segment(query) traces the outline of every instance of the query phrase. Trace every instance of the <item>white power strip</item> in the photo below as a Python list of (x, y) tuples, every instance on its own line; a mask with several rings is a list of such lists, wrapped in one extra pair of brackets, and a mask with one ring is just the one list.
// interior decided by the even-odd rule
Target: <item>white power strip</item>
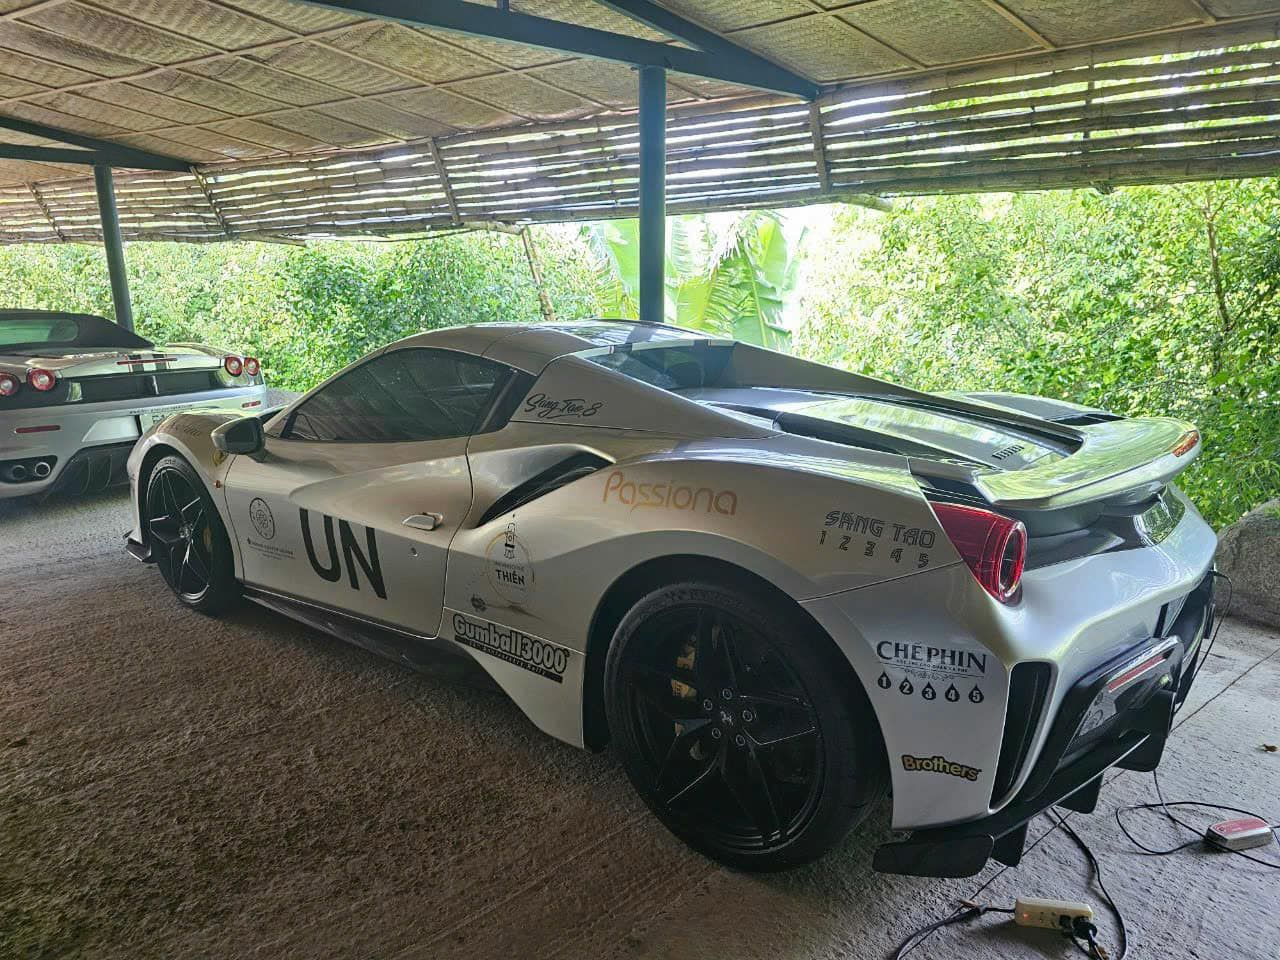
[(1093, 910), (1087, 903), (1034, 898), (1018, 898), (1015, 903), (1014, 921), (1017, 925), (1061, 930), (1065, 929), (1070, 930), (1073, 922), (1076, 918), (1093, 919)]

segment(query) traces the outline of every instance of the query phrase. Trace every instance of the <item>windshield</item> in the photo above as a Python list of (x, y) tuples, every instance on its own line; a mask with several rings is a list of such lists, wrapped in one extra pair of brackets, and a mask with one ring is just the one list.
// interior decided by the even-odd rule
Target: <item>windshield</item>
[(0, 311), (0, 349), (79, 348), (106, 348), (151, 349), (152, 343), (103, 318), (90, 315), (37, 311)]

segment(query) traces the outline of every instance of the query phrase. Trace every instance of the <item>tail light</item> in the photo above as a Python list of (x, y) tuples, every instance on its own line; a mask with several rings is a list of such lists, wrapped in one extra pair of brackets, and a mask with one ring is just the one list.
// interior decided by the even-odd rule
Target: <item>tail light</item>
[(243, 367), (244, 373), (251, 377), (256, 377), (260, 371), (260, 361), (256, 358), (251, 356), (244, 358)]
[(245, 365), (239, 356), (229, 355), (224, 358), (224, 368), (229, 375), (233, 377), (239, 377), (242, 373)]
[(1180, 457), (1192, 450), (1200, 440), (1200, 435), (1198, 431), (1193, 429), (1182, 434), (1175, 446), (1170, 450), (1174, 455)]
[(1018, 589), (1024, 568), (1027, 545), (1026, 529), (1021, 522), (980, 508), (948, 503), (933, 503), (932, 507), (943, 529), (982, 587), (1003, 604), (1010, 602)]
[(52, 390), (56, 384), (56, 375), (51, 371), (41, 368), (33, 368), (28, 371), (27, 378), (28, 383), (34, 390), (45, 392)]
[(16, 394), (21, 387), (21, 381), (15, 376), (11, 374), (5, 373), (0, 375), (0, 397), (10, 397)]

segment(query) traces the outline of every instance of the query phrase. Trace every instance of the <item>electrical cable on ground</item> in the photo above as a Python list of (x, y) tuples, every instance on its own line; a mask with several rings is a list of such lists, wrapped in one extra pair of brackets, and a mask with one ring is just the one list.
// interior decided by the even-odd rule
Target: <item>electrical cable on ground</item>
[[(1103, 878), (1100, 865), (1094, 853), (1080, 835), (1067, 823), (1067, 819), (1054, 810), (1053, 816), (1066, 834), (1085, 855), (1091, 870), (1091, 879), (1096, 879), (1104, 903), (1109, 909), (1116, 921), (1120, 944), (1115, 960), (1123, 960), (1127, 953), (1128, 947), (1127, 929), (1122, 911), (1106, 887)], [(1097, 960), (1107, 960), (1108, 954), (1097, 943), (1095, 939), (1097, 928), (1091, 924), (1081, 924), (1077, 922), (1076, 926), (1086, 928), (1087, 932), (1075, 929), (1066, 932), (1079, 947), (1079, 939), (1087, 940), (1087, 946), (1080, 946), (1086, 955)]]
[[(1222, 804), (1192, 800), (1165, 801), (1157, 775), (1153, 770), (1153, 778), (1158, 802), (1129, 805), (1115, 810), (1115, 819), (1120, 829), (1128, 840), (1143, 853), (1153, 856), (1170, 855), (1201, 844), (1207, 844), (1216, 849), (1231, 853), (1267, 867), (1280, 869), (1280, 863), (1248, 854), (1241, 850), (1233, 850), (1207, 839), (1203, 828), (1198, 829), (1178, 818), (1170, 811), (1169, 807), (1194, 807), (1234, 813), (1263, 820), (1271, 827), (1273, 837), (1280, 846), (1280, 837), (1276, 836), (1277, 824), (1270, 819), (1248, 810)], [(1195, 835), (1196, 838), (1166, 849), (1156, 849), (1145, 844), (1133, 835), (1121, 815), (1144, 810), (1160, 810), (1168, 820)]]
[(950, 915), (915, 931), (902, 941), (892, 955), (892, 960), (900, 960), (913, 950), (932, 934), (943, 927), (959, 923), (967, 923), (988, 913), (1014, 914), (1014, 909), (980, 905), (967, 901)]

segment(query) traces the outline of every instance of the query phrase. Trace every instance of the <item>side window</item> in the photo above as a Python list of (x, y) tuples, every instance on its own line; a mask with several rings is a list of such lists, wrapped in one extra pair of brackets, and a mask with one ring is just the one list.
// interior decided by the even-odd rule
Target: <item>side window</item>
[(404, 349), (385, 354), (354, 368), (316, 393), (293, 413), (281, 434), (286, 439), (340, 442), (420, 441), (465, 436), (475, 431), (509, 372), (497, 364), (449, 351), (426, 349)]

